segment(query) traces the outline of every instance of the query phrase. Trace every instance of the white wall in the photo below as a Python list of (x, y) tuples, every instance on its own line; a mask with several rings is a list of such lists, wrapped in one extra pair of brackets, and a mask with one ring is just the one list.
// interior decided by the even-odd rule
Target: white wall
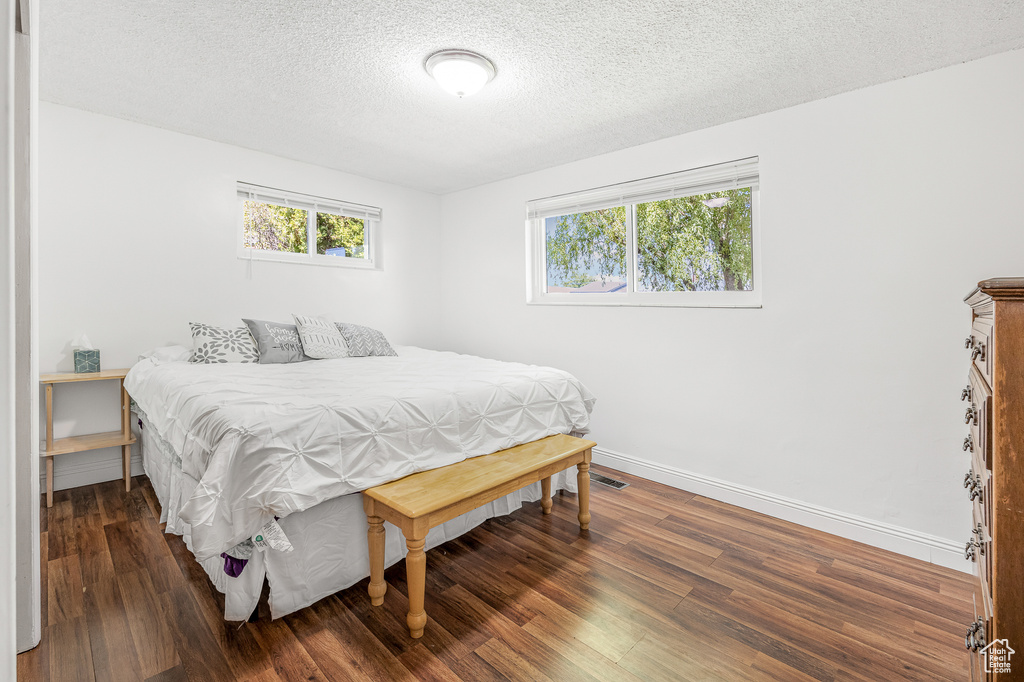
[[(70, 341), (83, 331), (100, 351), (103, 368), (129, 367), (144, 350), (171, 343), (190, 344), (189, 320), (239, 327), (242, 317), (288, 321), (292, 312), (314, 314), (378, 327), (395, 343), (435, 346), (438, 323), (440, 200), (433, 195), (269, 155), (48, 103), (41, 103), (39, 149), (39, 371), (73, 371)], [(383, 271), (372, 271), (259, 261), (250, 264), (236, 257), (238, 212), (235, 185), (238, 180), (382, 207)], [(118, 428), (117, 389), (113, 381), (55, 387), (56, 437)], [(55, 469), (55, 488), (118, 477), (116, 449), (58, 457)]]
[[(670, 481), (690, 481), (707, 494), (726, 493), (732, 483), (750, 489), (730, 499), (901, 551), (948, 563), (969, 535), (969, 507), (961, 482), (969, 462), (959, 445), (966, 432), (959, 395), (968, 367), (962, 340), (969, 330), (969, 312), (962, 299), (979, 279), (1024, 272), (1024, 222), (1020, 200), (1024, 178), (1024, 52), (1017, 51), (444, 196), (443, 346), (483, 355), (558, 366), (576, 374), (598, 396), (592, 434), (614, 464), (634, 462), (636, 470)], [(755, 155), (760, 157), (764, 306), (759, 310), (656, 308), (568, 308), (525, 305), (524, 203), (532, 199)], [(855, 530), (857, 525), (872, 526), (887, 539)], [(700, 488), (705, 476), (728, 483)], [(921, 542), (946, 557), (937, 560)]]

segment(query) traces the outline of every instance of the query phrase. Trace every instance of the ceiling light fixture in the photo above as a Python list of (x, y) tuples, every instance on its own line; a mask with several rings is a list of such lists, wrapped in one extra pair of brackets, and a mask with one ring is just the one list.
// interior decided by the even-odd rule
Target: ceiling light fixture
[(461, 98), (474, 94), (484, 87), (495, 75), (495, 69), (492, 63), (480, 54), (464, 50), (445, 50), (429, 55), (424, 64), (426, 70), (444, 90)]

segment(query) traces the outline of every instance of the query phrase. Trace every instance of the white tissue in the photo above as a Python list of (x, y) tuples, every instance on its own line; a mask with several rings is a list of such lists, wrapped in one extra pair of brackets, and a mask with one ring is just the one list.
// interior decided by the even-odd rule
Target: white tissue
[(77, 350), (92, 350), (94, 348), (86, 334), (82, 333), (74, 338), (71, 343), (71, 348)]

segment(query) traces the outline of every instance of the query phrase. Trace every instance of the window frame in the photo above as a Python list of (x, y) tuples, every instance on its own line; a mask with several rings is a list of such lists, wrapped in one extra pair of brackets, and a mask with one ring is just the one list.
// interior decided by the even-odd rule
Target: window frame
[[(237, 257), (242, 260), (293, 263), (330, 267), (378, 270), (382, 269), (381, 240), (382, 209), (376, 207), (242, 182), (238, 182), (236, 190), (237, 198)], [(306, 226), (306, 253), (301, 253), (249, 248), (245, 246), (244, 201), (254, 201), (292, 208), (304, 209), (307, 213)], [(316, 217), (318, 213), (337, 215), (363, 220), (365, 258), (343, 257), (316, 253)]]
[[(759, 201), (759, 175), (756, 156), (746, 159), (530, 201), (527, 205), (527, 303), (531, 305), (630, 307), (762, 308), (761, 224)], [(751, 187), (751, 211), (752, 291), (673, 291), (647, 292), (638, 290), (637, 226), (636, 205), (667, 198), (666, 191), (674, 198), (744, 187)], [(627, 287), (623, 292), (547, 292), (547, 267), (545, 219), (554, 215), (564, 215), (625, 205), (627, 209), (626, 267)], [(736, 179), (729, 182), (729, 169), (736, 169)], [(621, 203), (615, 202), (614, 197), (624, 198)]]

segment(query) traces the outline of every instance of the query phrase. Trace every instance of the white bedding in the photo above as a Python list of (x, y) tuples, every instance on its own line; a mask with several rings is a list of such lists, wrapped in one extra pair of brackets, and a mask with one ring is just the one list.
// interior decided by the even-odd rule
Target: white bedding
[[(218, 556), (200, 562), (216, 588), (225, 595), (225, 620), (245, 620), (254, 610), (260, 597), (265, 577), (269, 582), (269, 602), (272, 618), (278, 618), (310, 605), (328, 595), (351, 586), (369, 575), (368, 554), (366, 550), (366, 522), (360, 494), (356, 493), (329, 500), (279, 520), (294, 549), (291, 553), (256, 551), (240, 576), (233, 578), (224, 573), (224, 560)], [(179, 459), (159, 437), (145, 415), (139, 415), (145, 422), (141, 438), (143, 464), (161, 505), (161, 522), (167, 522), (166, 532), (181, 535), (191, 551), (192, 543), (189, 526), (178, 515), (181, 504), (195, 488), (197, 482), (182, 472)], [(540, 484), (536, 483), (431, 529), (427, 536), (425, 548), (430, 549), (461, 535), (491, 517), (508, 514), (520, 508), (524, 502), (539, 500)], [(407, 551), (401, 531), (386, 522), (385, 565), (389, 566), (403, 559)], [(553, 476), (552, 490), (576, 491), (575, 472), (567, 470)]]
[(323, 502), (419, 471), (434, 468), (559, 433), (587, 432), (594, 397), (574, 376), (559, 370), (401, 346), (398, 357), (347, 358), (280, 365), (238, 364), (203, 365), (144, 358), (129, 372), (124, 385), (146, 415), (152, 428), (180, 460), (182, 480), (195, 482), (194, 490), (182, 496), (176, 519), (190, 527), (190, 549), (204, 565), (252, 534), (277, 515), (288, 533), (287, 517)]

